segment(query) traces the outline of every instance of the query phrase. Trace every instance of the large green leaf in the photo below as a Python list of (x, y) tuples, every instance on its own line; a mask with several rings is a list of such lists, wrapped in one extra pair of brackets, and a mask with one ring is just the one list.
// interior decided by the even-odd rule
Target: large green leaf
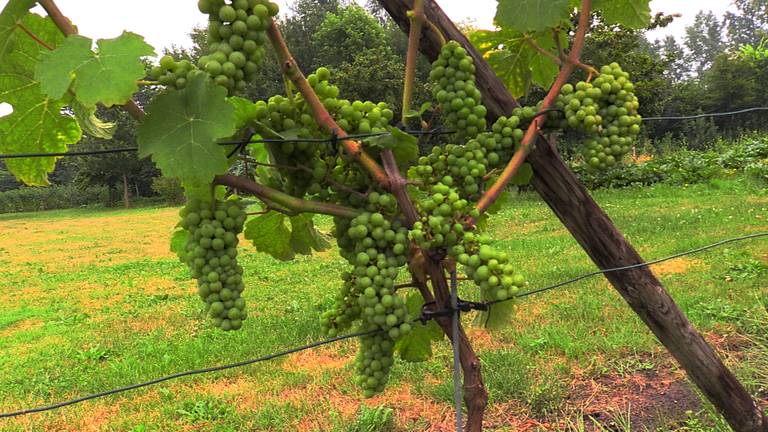
[[(432, 355), (432, 342), (440, 341), (443, 337), (443, 333), (439, 326), (433, 321), (429, 321), (424, 325), (414, 322), (412, 332), (397, 341), (396, 348), (402, 359), (408, 362), (420, 362), (428, 360)], [(406, 302), (411, 316), (416, 317), (420, 316), (422, 307), (424, 303), (423, 299), (419, 293), (413, 292), (407, 298)]]
[(513, 29), (521, 32), (538, 31), (556, 27), (562, 22), (568, 20), (570, 16), (570, 4), (569, 0), (498, 0), (497, 12), (495, 18), (495, 23), (502, 28)]
[(310, 255), (313, 250), (320, 251), (326, 250), (330, 247), (330, 243), (325, 239), (323, 235), (316, 230), (313, 220), (314, 215), (310, 214), (301, 214), (290, 218), (292, 230), (290, 237), (290, 243), (293, 250), (297, 253), (305, 255)]
[(532, 43), (553, 55), (557, 54), (554, 40), (548, 32), (540, 34), (525, 34), (509, 30), (491, 31), (482, 30), (470, 33), (470, 40), (482, 54), (494, 71), (501, 79), (514, 97), (526, 95), (534, 84), (546, 89), (550, 87), (559, 72), (559, 67), (552, 59), (535, 48)]
[(145, 67), (141, 60), (145, 56), (154, 55), (154, 49), (144, 41), (143, 37), (125, 31), (119, 38), (99, 40), (97, 44), (98, 48), (96, 52), (91, 50), (92, 43), (90, 39), (75, 35), (71, 36), (54, 51), (46, 55), (37, 69), (37, 78), (41, 81), (44, 91), (51, 97), (60, 98), (74, 80), (73, 88), (78, 100), (86, 106), (94, 106), (99, 103), (108, 106), (123, 104), (129, 100), (138, 89), (137, 81), (145, 76)]
[(389, 134), (387, 134), (366, 140), (366, 144), (382, 149), (391, 149), (400, 169), (404, 169), (413, 164), (418, 157), (419, 148), (418, 147), (418, 138), (415, 137), (395, 127), (388, 127)]
[(191, 79), (187, 87), (180, 91), (170, 91), (156, 97), (148, 107), (146, 117), (138, 127), (139, 154), (143, 157), (150, 156), (166, 177), (178, 177), (185, 186), (200, 186), (210, 183), (216, 175), (225, 173), (229, 166), (226, 156), (226, 149), (218, 144), (218, 140), (233, 135), (236, 130), (235, 125), (234, 108), (226, 99), (226, 89), (210, 83), (202, 74)]
[(29, 10), (37, 2), (34, 0), (10, 0), (0, 14), (0, 62), (2, 62), (6, 54), (14, 48), (15, 42), (20, 33), (16, 32), (17, 27)]
[[(0, 102), (9, 103), (14, 109), (10, 115), (0, 118), (0, 153), (51, 153), (65, 152), (69, 145), (79, 142), (82, 131), (73, 117), (62, 115), (63, 101), (46, 97), (41, 91), (39, 82), (34, 79), (34, 70), (42, 54), (46, 48), (26, 35), (15, 27), (16, 39), (13, 50), (3, 57), (0, 63)], [(56, 158), (42, 158), (7, 159), (6, 164), (11, 172), (21, 181), (30, 185), (48, 185), (47, 175), (55, 168)], [(46, 45), (54, 47), (63, 40), (63, 36), (51, 20), (34, 14), (27, 14), (23, 20), (24, 26)]]
[(286, 225), (286, 216), (280, 213), (271, 210), (270, 212), (248, 220), (245, 225), (244, 232), (245, 238), (253, 243), (257, 251), (268, 254), (279, 260), (286, 261), (293, 259), (295, 255), (291, 243), (291, 233)]
[(650, 0), (595, 0), (593, 4), (593, 9), (602, 11), (604, 20), (608, 24), (620, 24), (628, 28), (639, 29), (647, 27), (650, 23), (651, 15), (650, 4)]

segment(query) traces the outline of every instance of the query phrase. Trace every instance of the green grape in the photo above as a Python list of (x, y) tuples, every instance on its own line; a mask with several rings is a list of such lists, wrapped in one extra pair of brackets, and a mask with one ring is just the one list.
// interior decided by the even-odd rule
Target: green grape
[[(333, 305), (321, 318), (321, 323), (329, 336), (334, 336), (349, 328), (353, 322), (360, 321), (362, 329), (382, 331), (379, 333), (361, 338), (360, 347), (356, 361), (357, 381), (367, 398), (384, 390), (393, 361), (393, 351), (395, 342), (411, 331), (409, 312), (404, 300), (395, 292), (394, 283), (400, 269), (407, 261), (406, 253), (408, 244), (407, 231), (397, 219), (390, 221), (382, 212), (362, 213), (352, 220), (335, 218), (336, 233), (342, 256), (352, 265), (352, 271), (343, 275), (344, 284)], [(374, 192), (369, 195), (368, 202), (370, 206), (390, 206), (389, 201), (393, 199), (391, 195)]]
[(561, 122), (561, 127), (579, 130), (587, 136), (580, 151), (587, 165), (596, 170), (604, 170), (616, 165), (630, 150), (640, 132), (641, 118), (637, 112), (639, 105), (638, 100), (634, 93), (634, 86), (629, 80), (629, 76), (616, 62), (600, 68), (600, 73), (593, 82), (579, 82), (575, 86), (568, 84), (563, 87), (556, 103), (556, 107), (564, 111), (564, 116)]
[(242, 231), (246, 216), (240, 201), (216, 201), (211, 203), (198, 200), (190, 200), (181, 212), (181, 226), (190, 233), (184, 252), (179, 257), (189, 266), (193, 278), (197, 279), (199, 296), (206, 304), (208, 314), (214, 325), (226, 331), (239, 329), (247, 316), (244, 299), (240, 296), (245, 288), (242, 279), (243, 268), (237, 264), (237, 235)]
[(486, 129), (485, 110), (481, 103), (481, 94), (475, 84), (475, 64), (464, 48), (457, 41), (450, 41), (444, 45), (438, 58), (433, 64), (430, 74), (430, 80), (433, 85), (433, 95), (441, 105), (444, 118), (445, 126), (457, 132), (455, 137), (458, 142), (463, 142), (470, 138), (474, 138)]

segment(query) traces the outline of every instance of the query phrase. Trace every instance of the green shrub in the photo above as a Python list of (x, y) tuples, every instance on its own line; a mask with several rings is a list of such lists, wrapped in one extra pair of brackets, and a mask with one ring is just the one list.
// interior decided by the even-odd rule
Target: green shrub
[(731, 172), (744, 172), (751, 176), (768, 180), (768, 137), (754, 136), (734, 141), (723, 142), (716, 146), (720, 150), (694, 151), (683, 150), (656, 157), (641, 163), (631, 163), (602, 172), (596, 172), (581, 164), (572, 163), (572, 168), (584, 183), (590, 188), (618, 188), (632, 186), (645, 186), (657, 183), (666, 183), (678, 185), (699, 183), (723, 176)]
[(79, 188), (73, 185), (56, 185), (48, 187), (25, 187), (4, 192), (0, 192), (0, 213), (28, 212), (79, 207), (90, 205), (105, 205), (109, 198), (109, 193), (106, 187), (97, 187)]
[(165, 202), (168, 204), (180, 204), (184, 202), (185, 198), (184, 191), (180, 182), (177, 178), (160, 177), (153, 178), (151, 187), (154, 192)]

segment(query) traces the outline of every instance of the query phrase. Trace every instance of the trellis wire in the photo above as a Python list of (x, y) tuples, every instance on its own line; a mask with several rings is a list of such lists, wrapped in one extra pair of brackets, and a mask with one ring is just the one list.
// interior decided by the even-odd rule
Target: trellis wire
[[(50, 405), (4, 413), (0, 413), (0, 418), (8, 418), (49, 411), (95, 399), (157, 384), (182, 377), (209, 373), (241, 367), (285, 356), (294, 353), (333, 343), (339, 341), (356, 337), (377, 334), (383, 330), (373, 330), (369, 331), (354, 333), (327, 339), (291, 349), (253, 359), (226, 365), (188, 371), (169, 375), (145, 382), (117, 388)], [(577, 277), (541, 288), (528, 291), (517, 295), (512, 298), (521, 298), (571, 284), (596, 275), (649, 266), (680, 257), (693, 254), (731, 243), (768, 236), (768, 232), (762, 232), (723, 240), (715, 243), (647, 262), (626, 266), (596, 271)], [(452, 300), (451, 312), (458, 314), (458, 295)], [(456, 278), (452, 275), (452, 298)], [(503, 302), (501, 301), (483, 303), (488, 306)], [(461, 412), (461, 403), (457, 403), (457, 410)], [(411, 323), (416, 323), (422, 321), (421, 317)], [(457, 422), (460, 418), (458, 412)], [(455, 324), (459, 321), (454, 319)]]
[[(289, 139), (269, 138), (255, 140), (223, 141), (218, 144), (223, 146), (230, 145), (237, 146), (230, 155), (234, 155), (243, 145), (259, 143), (298, 143), (302, 142), (315, 143), (331, 143), (346, 139), (361, 139), (391, 135), (391, 131), (384, 132), (349, 135), (342, 137), (332, 135), (328, 138), (293, 138)], [(0, 159), (30, 158), (43, 157), (69, 157), (92, 156), (115, 153), (130, 152), (136, 152), (139, 148), (132, 147), (101, 150), (76, 152), (0, 154)], [(768, 110), (768, 107), (755, 107), (735, 111), (710, 113), (687, 116), (658, 116), (642, 118), (642, 122), (668, 120), (684, 120), (734, 115), (758, 111)], [(419, 136), (424, 135), (449, 135), (457, 132), (449, 130), (445, 130), (439, 127), (431, 130), (402, 130), (407, 134)], [(557, 111), (555, 108), (547, 111)], [(540, 115), (545, 112), (535, 114)]]

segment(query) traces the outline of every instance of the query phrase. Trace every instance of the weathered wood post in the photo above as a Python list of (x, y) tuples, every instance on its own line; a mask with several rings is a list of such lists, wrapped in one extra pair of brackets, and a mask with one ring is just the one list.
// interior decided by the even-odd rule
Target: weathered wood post
[[(610, 282), (685, 370), (691, 379), (722, 414), (736, 432), (768, 432), (768, 420), (746, 390), (692, 325), (650, 270), (646, 267), (605, 274)], [(540, 138), (528, 159), (533, 166), (535, 174), (532, 184), (538, 192), (599, 268), (604, 269), (638, 264), (642, 259), (589, 194), (585, 187), (568, 168), (550, 143)], [(500, 116), (508, 115), (517, 104), (503, 84), (466, 38), (435, 2), (427, 0), (425, 11), (427, 17), (448, 39), (460, 42), (473, 57), (477, 66), (477, 85), (483, 95), (483, 101), (488, 109), (489, 120), (494, 121)], [(404, 32), (409, 30), (410, 22), (407, 13), (412, 7), (412, 0), (378, 0)], [(436, 59), (440, 51), (440, 39), (431, 32), (426, 32), (420, 45), (422, 53), (432, 60)]]

